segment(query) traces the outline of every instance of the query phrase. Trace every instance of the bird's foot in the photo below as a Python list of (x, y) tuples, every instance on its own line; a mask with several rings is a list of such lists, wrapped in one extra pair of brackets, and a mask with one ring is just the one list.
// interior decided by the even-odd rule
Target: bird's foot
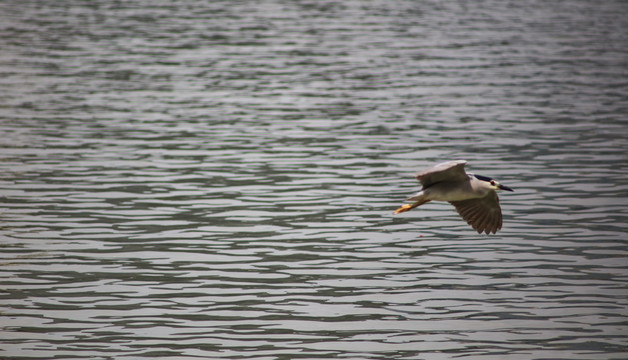
[(404, 204), (396, 210), (395, 209), (394, 214), (396, 214), (404, 212), (409, 210), (413, 208), (414, 206), (410, 204)]

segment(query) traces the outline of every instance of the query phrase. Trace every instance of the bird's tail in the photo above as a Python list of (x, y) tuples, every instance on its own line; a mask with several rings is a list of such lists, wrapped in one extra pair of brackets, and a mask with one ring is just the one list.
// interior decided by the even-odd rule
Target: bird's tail
[(397, 214), (408, 211), (412, 209), (430, 201), (431, 200), (420, 200), (410, 204), (405, 204), (400, 207), (396, 210), (395, 209), (394, 214)]

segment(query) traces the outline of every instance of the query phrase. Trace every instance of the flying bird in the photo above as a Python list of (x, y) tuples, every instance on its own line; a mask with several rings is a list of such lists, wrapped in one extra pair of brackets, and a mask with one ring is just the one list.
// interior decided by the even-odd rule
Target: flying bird
[(454, 206), (461, 217), (479, 233), (494, 234), (502, 227), (502, 215), (496, 190), (515, 191), (488, 177), (466, 173), (464, 167), (467, 161), (463, 160), (456, 160), (438, 164), (430, 169), (416, 174), (416, 178), (422, 185), (421, 191), (406, 200), (414, 203), (401, 205), (393, 214), (397, 214), (410, 210), (430, 201), (445, 201), (450, 203)]

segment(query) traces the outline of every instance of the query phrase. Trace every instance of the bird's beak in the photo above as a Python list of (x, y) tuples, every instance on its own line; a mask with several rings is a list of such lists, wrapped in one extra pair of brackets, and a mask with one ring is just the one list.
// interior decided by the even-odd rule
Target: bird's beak
[(514, 192), (514, 190), (506, 186), (500, 184), (498, 185), (499, 189), (509, 191)]

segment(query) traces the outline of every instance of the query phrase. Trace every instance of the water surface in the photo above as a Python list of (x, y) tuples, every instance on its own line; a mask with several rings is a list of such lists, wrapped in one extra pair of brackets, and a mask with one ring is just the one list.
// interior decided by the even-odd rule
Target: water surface
[[(0, 222), (0, 358), (173, 359), (622, 359), (628, 349), (627, 320), (628, 141), (625, 130), (628, 107), (627, 3), (620, 1), (523, 2), (351, 1), (214, 1), (76, 2), (5, 1), (0, 6)], [(448, 204), (433, 203), (394, 217), (391, 212), (418, 188), (412, 174), (442, 160), (466, 158), (470, 171), (493, 177), (517, 191), (500, 195), (505, 227), (496, 235), (477, 235)]]

